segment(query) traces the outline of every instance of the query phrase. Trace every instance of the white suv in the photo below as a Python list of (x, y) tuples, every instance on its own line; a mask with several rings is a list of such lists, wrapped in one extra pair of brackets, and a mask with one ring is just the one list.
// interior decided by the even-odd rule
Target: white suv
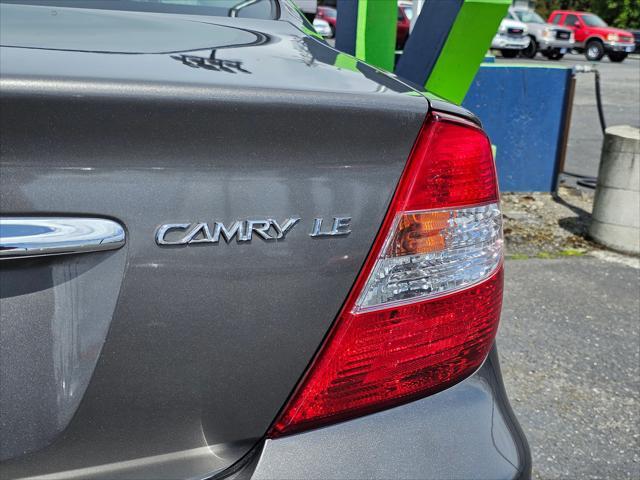
[(515, 58), (524, 49), (528, 47), (530, 43), (530, 39), (528, 35), (528, 28), (524, 23), (514, 20), (509, 17), (507, 17), (502, 20), (498, 31), (494, 37), (492, 42), (491, 49), (500, 51), (503, 57), (508, 58)]
[(525, 23), (528, 28), (528, 33), (531, 40), (527, 48), (523, 49), (521, 54), (528, 58), (534, 58), (538, 51), (551, 60), (559, 60), (569, 51), (574, 47), (574, 34), (570, 29), (561, 27), (548, 23), (539, 15), (535, 11), (528, 9), (511, 7), (508, 14), (511, 19)]

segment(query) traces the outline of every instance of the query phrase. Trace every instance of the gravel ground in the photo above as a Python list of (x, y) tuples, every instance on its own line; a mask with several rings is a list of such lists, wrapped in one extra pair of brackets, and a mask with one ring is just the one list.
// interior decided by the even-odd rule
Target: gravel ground
[(638, 399), (640, 382), (640, 272), (637, 259), (626, 258), (635, 268), (587, 256), (579, 258), (508, 260), (506, 266), (505, 300), (498, 342), (505, 384), (513, 407), (527, 435), (532, 450), (534, 478), (543, 479), (636, 479), (640, 478), (640, 404)]
[(548, 193), (503, 193), (501, 199), (507, 255), (513, 258), (519, 258), (530, 256), (547, 257), (551, 256), (580, 255), (601, 247), (587, 239), (593, 201), (593, 193), (574, 188), (560, 187), (558, 196), (554, 197)]

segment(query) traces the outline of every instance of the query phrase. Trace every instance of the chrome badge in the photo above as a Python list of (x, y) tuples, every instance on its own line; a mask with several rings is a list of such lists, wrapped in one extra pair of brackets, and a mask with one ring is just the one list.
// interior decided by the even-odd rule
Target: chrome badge
[[(281, 222), (271, 219), (259, 219), (236, 221), (227, 226), (222, 222), (215, 222), (211, 224), (204, 222), (163, 224), (156, 230), (156, 243), (161, 246), (198, 244), (207, 243), (219, 243), (221, 238), (228, 244), (234, 239), (239, 242), (249, 242), (256, 236), (266, 241), (275, 241), (284, 239), (289, 232), (300, 222), (301, 218), (293, 217)], [(350, 233), (351, 217), (334, 217), (329, 230), (323, 229), (324, 218), (315, 218), (309, 237), (323, 237), (344, 236)]]

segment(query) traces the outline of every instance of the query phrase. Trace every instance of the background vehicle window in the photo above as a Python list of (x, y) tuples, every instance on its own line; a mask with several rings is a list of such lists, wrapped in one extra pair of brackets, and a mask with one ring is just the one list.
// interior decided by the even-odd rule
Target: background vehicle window
[(324, 9), (323, 12), (324, 15), (329, 18), (336, 18), (336, 11), (332, 9)]
[(201, 15), (223, 16), (247, 18), (276, 19), (279, 11), (275, 0), (257, 0), (250, 2), (243, 0), (2, 0), (2, 3), (7, 3), (97, 9), (112, 10), (141, 11), (159, 13), (179, 13)]
[(538, 23), (542, 24), (546, 23), (537, 13), (533, 11), (528, 11), (520, 10), (515, 12), (517, 19), (525, 23)]
[(555, 16), (554, 16), (552, 20), (552, 23), (557, 25), (560, 24), (560, 21), (562, 17), (563, 16), (559, 14)]
[(586, 14), (588, 15), (583, 15), (582, 18), (583, 22), (588, 26), (595, 27), (605, 27), (608, 25), (601, 18), (596, 15), (590, 14)]
[(568, 14), (565, 18), (564, 24), (568, 26), (579, 26), (579, 20), (577, 16), (572, 14)]

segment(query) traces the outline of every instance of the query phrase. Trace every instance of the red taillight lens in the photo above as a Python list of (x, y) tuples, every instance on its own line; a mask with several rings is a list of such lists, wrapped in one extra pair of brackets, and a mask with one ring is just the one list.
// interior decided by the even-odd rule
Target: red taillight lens
[(473, 124), (447, 115), (433, 114), (426, 122), (414, 147), (378, 237), (342, 310), (318, 354), (280, 416), (268, 433), (271, 438), (378, 410), (441, 390), (465, 378), (479, 367), (490, 349), (497, 330), (502, 298), (502, 235), (496, 175), (489, 142), (485, 134)]
[(396, 200), (396, 209), (404, 211), (410, 211), (474, 205), (499, 201), (498, 189), (490, 142), (482, 130), (472, 124), (441, 115), (438, 119), (428, 122), (423, 128), (413, 149), (411, 172), (405, 170)]

